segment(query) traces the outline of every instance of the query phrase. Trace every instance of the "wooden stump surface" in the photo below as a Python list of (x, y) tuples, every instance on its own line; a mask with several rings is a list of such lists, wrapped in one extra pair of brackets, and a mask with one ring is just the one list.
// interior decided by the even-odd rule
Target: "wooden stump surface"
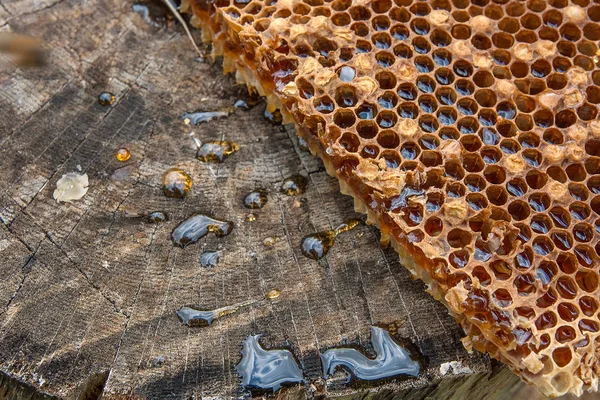
[[(516, 378), (480, 354), (467, 354), (459, 340), (463, 334), (444, 307), (426, 294), (423, 282), (413, 281), (392, 250), (379, 248), (377, 229), (363, 225), (340, 236), (326, 258), (318, 262), (303, 257), (298, 244), (304, 235), (336, 226), (356, 216), (351, 198), (339, 194), (338, 181), (328, 176), (319, 160), (299, 149), (293, 128), (270, 125), (262, 116), (264, 105), (195, 127), (186, 126), (179, 116), (195, 109), (211, 111), (229, 107), (246, 92), (231, 76), (222, 76), (220, 64), (194, 61), (195, 54), (182, 29), (173, 21), (154, 27), (133, 11), (131, 2), (123, 0), (2, 0), (0, 4), (0, 32), (22, 33), (41, 39), (49, 54), (44, 68), (19, 68), (9, 64), (7, 55), (0, 55), (0, 311), (0, 398), (105, 398), (181, 399), (186, 398), (237, 398), (245, 395), (233, 367), (240, 361), (241, 344), (246, 335), (262, 333), (264, 347), (289, 347), (295, 354), (311, 384), (279, 392), (281, 398), (330, 395), (410, 393), (418, 399), (445, 384), (448, 391), (432, 397), (443, 398), (495, 379), (498, 388), (516, 384)], [(413, 342), (427, 362), (419, 378), (345, 387), (341, 375), (324, 387), (318, 351), (347, 342), (368, 348), (370, 325), (396, 324), (399, 337)], [(184, 249), (173, 247), (169, 235), (175, 225), (197, 211), (234, 221), (235, 227), (231, 235), (218, 239), (213, 234)], [(204, 328), (183, 327), (174, 311), (190, 303), (208, 309), (262, 297), (273, 288), (281, 290), (280, 298), (257, 303)], [(89, 176), (90, 188), (83, 198), (70, 204), (58, 203), (51, 197), (60, 176), (80, 170)], [(242, 149), (218, 165), (196, 161), (194, 137), (203, 141), (224, 139), (238, 142)], [(160, 188), (162, 172), (171, 167), (184, 168), (193, 178), (193, 187), (185, 200), (164, 197)], [(248, 210), (241, 205), (244, 194), (258, 187), (267, 189), (269, 200), (254, 223), (245, 221)], [(284, 178), (299, 173), (309, 178), (306, 194), (289, 198), (276, 190)], [(454, 360), (464, 361), (474, 375), (459, 378), (439, 375), (440, 364)], [(223, 252), (218, 266), (208, 271), (200, 266), (199, 256), (204, 249)], [(170, 222), (150, 225), (142, 215), (158, 209), (169, 214)], [(97, 96), (106, 89), (118, 96), (111, 108), (98, 105)], [(126, 162), (117, 161), (114, 154), (120, 146), (130, 149), (132, 157)], [(262, 244), (267, 237), (278, 237), (282, 240), (269, 247)]]

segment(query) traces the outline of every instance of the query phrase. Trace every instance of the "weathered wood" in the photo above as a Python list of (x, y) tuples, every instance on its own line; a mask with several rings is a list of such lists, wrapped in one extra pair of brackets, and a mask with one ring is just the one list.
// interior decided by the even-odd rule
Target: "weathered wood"
[[(379, 391), (380, 397), (449, 398), (478, 387), (480, 398), (518, 383), (516, 378), (504, 369), (493, 371), (489, 358), (478, 354), (467, 354), (460, 343), (461, 331), (443, 307), (425, 293), (423, 283), (413, 281), (392, 250), (380, 250), (376, 228), (361, 226), (340, 236), (327, 257), (318, 263), (302, 256), (298, 245), (305, 234), (331, 228), (356, 215), (350, 198), (341, 195), (336, 181), (327, 175), (320, 161), (299, 149), (293, 130), (270, 125), (262, 117), (262, 106), (196, 127), (186, 126), (178, 116), (194, 109), (214, 110), (229, 107), (246, 90), (221, 74), (220, 66), (195, 62), (194, 53), (181, 28), (172, 23), (165, 28), (150, 27), (124, 0), (77, 1), (65, 0), (36, 2), (3, 0), (0, 6), (0, 29), (24, 33), (43, 39), (50, 54), (45, 69), (8, 68), (0, 77), (0, 299), (0, 398), (35, 398), (34, 393), (81, 399), (103, 389), (103, 398), (231, 398), (243, 395), (234, 368), (240, 359), (241, 342), (248, 334), (263, 333), (265, 347), (291, 346), (313, 386), (307, 393), (315, 395), (373, 396), (365, 392)], [(318, 351), (348, 341), (368, 347), (370, 325), (396, 323), (399, 336), (413, 342), (428, 362), (419, 379), (400, 379), (366, 387), (323, 386)], [(176, 224), (194, 212), (206, 212), (235, 222), (233, 234), (219, 239), (210, 235), (186, 249), (174, 248), (168, 236)], [(273, 302), (262, 302), (201, 329), (182, 327), (174, 312), (183, 305), (194, 304), (211, 309), (250, 299), (261, 299), (273, 287), (283, 291)], [(240, 143), (243, 148), (220, 165), (197, 162), (191, 132), (201, 140), (225, 138)], [(90, 189), (83, 199), (72, 204), (56, 204), (51, 195), (61, 175), (79, 168), (89, 175)], [(186, 200), (163, 197), (160, 188), (161, 173), (173, 165), (185, 169), (195, 182)], [(268, 189), (269, 201), (255, 222), (246, 222), (242, 196), (258, 186)], [(307, 193), (296, 198), (279, 195), (277, 187), (285, 177), (298, 173), (310, 177)], [(440, 364), (460, 359), (474, 371), (470, 377), (439, 376)], [(199, 255), (205, 249), (223, 251), (219, 266), (209, 271), (199, 267)], [(157, 209), (167, 212), (170, 222), (149, 225), (141, 215)], [(105, 89), (118, 95), (113, 107), (100, 107), (95, 99)], [(279, 392), (279, 398), (305, 398), (308, 386)], [(113, 155), (121, 145), (131, 150), (131, 160), (120, 164)], [(263, 239), (276, 236), (282, 239), (271, 247), (263, 246)]]

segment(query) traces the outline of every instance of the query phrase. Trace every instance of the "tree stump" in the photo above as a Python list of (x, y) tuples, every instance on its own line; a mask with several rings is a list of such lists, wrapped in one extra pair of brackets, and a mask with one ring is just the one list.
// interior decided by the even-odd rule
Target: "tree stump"
[[(518, 378), (482, 354), (467, 354), (460, 342), (462, 332), (451, 317), (400, 264), (393, 250), (380, 248), (377, 230), (364, 224), (340, 236), (327, 256), (318, 262), (305, 258), (299, 249), (302, 236), (331, 228), (360, 215), (354, 212), (351, 198), (340, 194), (336, 180), (327, 175), (321, 162), (299, 148), (293, 129), (269, 124), (263, 117), (264, 103), (248, 111), (236, 110), (230, 117), (191, 127), (180, 119), (181, 114), (198, 109), (212, 111), (228, 108), (246, 92), (215, 63), (198, 62), (183, 29), (165, 13), (166, 21), (148, 21), (132, 10), (132, 2), (121, 0), (42, 0), (37, 2), (6, 0), (0, 3), (0, 29), (41, 38), (48, 55), (44, 68), (11, 67), (6, 56), (0, 54), (0, 221), (0, 399), (70, 398), (137, 399), (237, 398), (245, 394), (235, 371), (244, 337), (260, 333), (265, 348), (287, 347), (295, 354), (309, 383), (279, 391), (275, 396), (281, 399), (330, 396), (349, 398), (490, 398), (503, 389), (519, 387)], [(371, 325), (392, 326), (398, 337), (411, 342), (425, 362), (419, 377), (346, 385), (341, 372), (328, 381), (323, 380), (318, 352), (347, 342), (368, 349)], [(184, 249), (173, 246), (169, 234), (178, 223), (197, 211), (233, 221), (234, 231), (223, 239), (210, 235)], [(202, 329), (181, 325), (175, 310), (192, 303), (208, 310), (248, 300), (260, 300), (274, 287), (282, 292), (277, 299), (255, 303)], [(52, 196), (57, 180), (65, 173), (81, 171), (89, 176), (90, 188), (82, 199), (69, 204), (55, 202)], [(235, 140), (242, 148), (219, 165), (195, 160), (195, 140)], [(186, 199), (166, 198), (161, 191), (162, 173), (172, 167), (182, 168), (193, 178), (193, 186)], [(268, 192), (267, 206), (254, 212), (258, 220), (248, 223), (242, 197), (257, 187)], [(279, 193), (282, 180), (296, 173), (306, 176), (309, 183), (305, 194), (292, 197)], [(200, 266), (199, 256), (205, 250), (221, 251), (219, 265), (209, 270)], [(465, 375), (440, 374), (440, 365), (452, 361), (460, 361), (472, 371)], [(158, 210), (168, 213), (169, 222), (148, 224), (146, 214)], [(103, 90), (116, 94), (116, 102), (107, 108), (98, 104), (97, 97)], [(131, 150), (131, 159), (120, 163), (114, 155), (121, 146)], [(271, 247), (264, 244), (266, 238), (279, 238)], [(166, 12), (154, 3), (150, 11)]]

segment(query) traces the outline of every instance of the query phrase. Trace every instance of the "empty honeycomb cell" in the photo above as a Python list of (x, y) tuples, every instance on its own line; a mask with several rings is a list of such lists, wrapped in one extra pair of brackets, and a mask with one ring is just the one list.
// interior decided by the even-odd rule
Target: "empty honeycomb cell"
[(390, 20), (387, 16), (383, 15), (379, 15), (372, 19), (372, 24), (373, 28), (377, 31), (385, 31), (389, 29), (391, 24)]
[(396, 132), (390, 130), (380, 131), (377, 136), (377, 140), (378, 144), (384, 148), (396, 148), (400, 144), (400, 140)]
[(530, 209), (527, 203), (523, 201), (517, 200), (510, 203), (508, 207), (508, 211), (511, 215), (516, 221), (521, 221), (527, 218), (530, 214)]
[(342, 110), (337, 111), (334, 116), (334, 123), (340, 128), (348, 128), (354, 125), (356, 118), (353, 112), (349, 110)]
[(562, 168), (557, 166), (550, 166), (546, 171), (547, 175), (552, 179), (559, 182), (564, 183), (565, 183), (568, 179), (566, 174)]
[(533, 189), (539, 189), (543, 188), (546, 184), (548, 180), (548, 175), (540, 171), (533, 170), (528, 172), (526, 176), (526, 181), (529, 187)]
[(585, 92), (587, 100), (588, 101), (593, 104), (599, 104), (600, 102), (600, 87), (596, 86), (588, 86), (588, 87)]

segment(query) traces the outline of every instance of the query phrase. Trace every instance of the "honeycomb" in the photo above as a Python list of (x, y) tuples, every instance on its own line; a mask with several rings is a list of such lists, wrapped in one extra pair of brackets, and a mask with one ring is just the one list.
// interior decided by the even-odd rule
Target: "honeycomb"
[(600, 67), (600, 0), (575, 0), (183, 0), (182, 10), (193, 13), (191, 24), (202, 28), (203, 41), (212, 42), (213, 56), (223, 56), (225, 72), (235, 72), (238, 80), (254, 87), (267, 99), (270, 112), (280, 107), (285, 122), (295, 122), (299, 134), (339, 180), (342, 192), (354, 196), (355, 204), (382, 233), (382, 241), (390, 241), (413, 274), (426, 282), (431, 293), (446, 305), (465, 330), (464, 346), (491, 354), (547, 395), (580, 394), (585, 390), (597, 391), (600, 371), (599, 279), (600, 235)]

